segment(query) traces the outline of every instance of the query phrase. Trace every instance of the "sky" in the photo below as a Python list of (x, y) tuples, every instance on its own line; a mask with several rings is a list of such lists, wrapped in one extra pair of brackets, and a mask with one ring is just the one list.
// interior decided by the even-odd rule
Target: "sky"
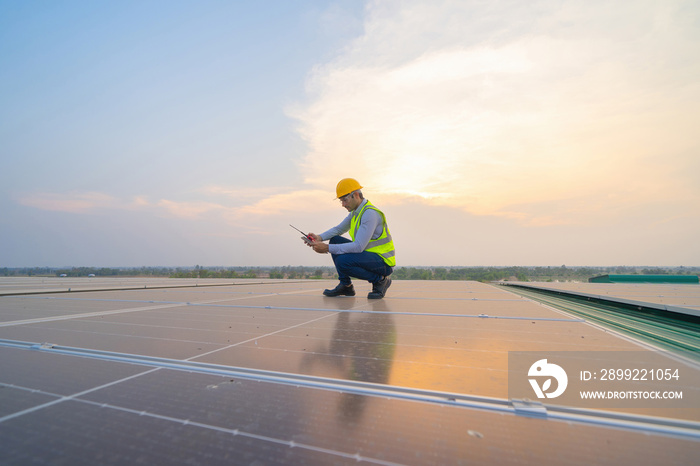
[(306, 248), (290, 225), (318, 234), (341, 222), (347, 213), (334, 198), (338, 180), (352, 176), (363, 185), (363, 194), (385, 213), (395, 243), (398, 266), (610, 266), (615, 265), (700, 266), (700, 2), (677, 0), (589, 1), (311, 0), (256, 2), (222, 1), (0, 1), (0, 267), (47, 267), (234, 266), (332, 265), (331, 258)]

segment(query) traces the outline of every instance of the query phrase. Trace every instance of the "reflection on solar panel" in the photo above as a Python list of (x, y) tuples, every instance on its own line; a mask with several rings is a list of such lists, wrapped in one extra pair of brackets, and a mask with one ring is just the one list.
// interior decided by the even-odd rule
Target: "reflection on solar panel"
[(317, 281), (262, 280), (254, 281), (107, 279), (0, 280), (0, 464), (353, 464), (360, 461), (375, 464), (546, 463), (695, 464), (700, 454), (700, 370), (694, 361), (661, 355), (682, 368), (683, 407), (649, 408), (642, 404), (602, 410), (559, 404), (554, 400), (509, 399), (509, 379), (528, 376), (509, 367), (509, 353), (526, 351), (579, 352), (656, 352), (648, 345), (494, 285), (473, 282), (395, 281), (385, 300), (367, 300), (359, 283), (357, 297), (327, 298), (320, 291), (336, 283)]

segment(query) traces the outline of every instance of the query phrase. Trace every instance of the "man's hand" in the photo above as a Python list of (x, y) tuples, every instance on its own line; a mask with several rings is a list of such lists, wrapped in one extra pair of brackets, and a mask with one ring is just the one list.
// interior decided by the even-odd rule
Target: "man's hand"
[(324, 254), (329, 252), (329, 248), (328, 244), (321, 242), (313, 242), (311, 246), (314, 250), (316, 252), (320, 254)]
[(313, 233), (309, 233), (308, 236), (312, 238), (313, 241), (307, 246), (311, 247), (316, 253), (323, 254), (328, 253), (329, 248), (327, 244), (323, 242), (321, 237), (318, 235)]

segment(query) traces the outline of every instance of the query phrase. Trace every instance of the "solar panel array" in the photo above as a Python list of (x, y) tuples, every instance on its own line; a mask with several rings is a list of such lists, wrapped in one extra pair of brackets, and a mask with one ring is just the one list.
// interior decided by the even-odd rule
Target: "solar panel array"
[[(560, 463), (578, 464), (615, 463), (695, 464), (700, 452), (700, 409), (620, 410), (639, 418), (612, 418), (592, 413), (571, 415), (552, 406), (539, 407), (545, 414), (522, 408), (526, 400), (508, 400), (509, 351), (652, 351), (636, 342), (493, 285), (473, 282), (395, 281), (384, 300), (367, 300), (368, 285), (357, 284), (357, 297), (326, 298), (320, 292), (336, 283), (326, 281), (254, 280), (56, 279), (0, 280), (0, 464), (353, 464), (359, 461), (375, 464)], [(654, 419), (680, 420), (668, 429)], [(697, 396), (698, 387), (689, 386), (687, 396)], [(699, 372), (691, 363), (687, 370)]]

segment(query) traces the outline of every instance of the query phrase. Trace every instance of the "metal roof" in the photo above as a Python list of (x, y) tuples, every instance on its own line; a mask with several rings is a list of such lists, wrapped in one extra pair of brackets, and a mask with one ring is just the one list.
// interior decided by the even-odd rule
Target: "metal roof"
[[(376, 464), (544, 463), (587, 464), (595, 463), (694, 464), (700, 454), (700, 370), (697, 363), (657, 351), (654, 347), (495, 285), (452, 281), (394, 281), (385, 300), (366, 300), (367, 284), (356, 283), (356, 298), (323, 298), (321, 291), (335, 282), (308, 280), (43, 279), (0, 279), (0, 464), (52, 463), (57, 464), (348, 464), (360, 461)], [(650, 408), (646, 403), (624, 403), (601, 409), (552, 400), (538, 401), (535, 395), (513, 397), (513, 379), (527, 383), (527, 374), (515, 369), (513, 355), (543, 352), (605, 365), (602, 355), (648, 354), (660, 367), (681, 366), (682, 403)]]
[(657, 274), (607, 274), (590, 278), (588, 282), (595, 283), (675, 283), (698, 284), (700, 280), (697, 275), (679, 275)]
[(671, 310), (678, 312), (700, 315), (700, 286), (689, 284), (661, 284), (639, 283), (591, 283), (569, 282), (514, 282), (519, 285), (575, 293), (580, 295), (600, 298), (657, 308)]

